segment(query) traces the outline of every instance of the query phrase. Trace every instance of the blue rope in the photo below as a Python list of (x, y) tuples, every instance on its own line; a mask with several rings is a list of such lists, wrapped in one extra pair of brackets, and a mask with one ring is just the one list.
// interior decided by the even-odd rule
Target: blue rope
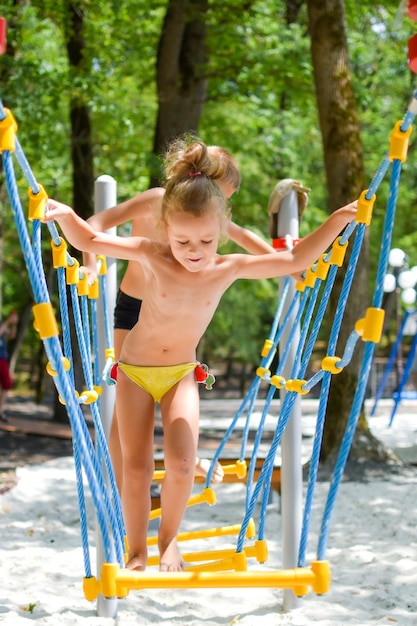
[[(337, 491), (340, 484), (353, 439), (361, 409), (365, 396), (367, 383), (372, 362), (375, 346), (373, 342), (366, 342), (357, 386), (352, 406), (336, 462), (323, 516), (318, 546), (318, 560), (325, 559), (330, 522), (335, 502)], [(401, 163), (398, 159), (394, 159), (392, 167), (389, 196), (387, 206), (381, 250), (377, 274), (379, 281), (376, 287), (383, 282), (383, 278), (386, 272), (395, 216), (401, 167)], [(382, 300), (382, 290), (377, 288), (374, 293), (373, 304), (374, 308), (381, 308)]]
[[(406, 363), (400, 383), (394, 395), (395, 400), (390, 417), (389, 422), (389, 429), (392, 425), (397, 411), (398, 406), (401, 401), (402, 393), (405, 385), (408, 379), (412, 366), (413, 360), (417, 345), (417, 333), (415, 333), (411, 344), (410, 349)], [(400, 332), (402, 334), (404, 330), (405, 325), (411, 311), (406, 310)]]

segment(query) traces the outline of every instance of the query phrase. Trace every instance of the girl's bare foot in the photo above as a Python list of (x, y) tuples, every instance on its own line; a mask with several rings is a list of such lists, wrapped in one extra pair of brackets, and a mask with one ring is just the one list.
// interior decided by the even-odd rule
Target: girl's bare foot
[[(210, 459), (201, 459), (197, 457), (196, 461), (195, 472), (199, 475), (206, 477), (209, 471), (211, 463)], [(211, 476), (211, 483), (222, 483), (224, 476), (224, 472), (222, 467), (220, 463), (217, 461)]]
[(146, 565), (147, 557), (144, 559), (138, 555), (133, 555), (135, 556), (131, 556), (126, 564), (126, 568), (131, 570), (140, 571), (145, 571)]
[(164, 550), (160, 548), (160, 566), (159, 568), (161, 572), (179, 572), (184, 571), (186, 566), (178, 547), (177, 543), (175, 539), (173, 539)]

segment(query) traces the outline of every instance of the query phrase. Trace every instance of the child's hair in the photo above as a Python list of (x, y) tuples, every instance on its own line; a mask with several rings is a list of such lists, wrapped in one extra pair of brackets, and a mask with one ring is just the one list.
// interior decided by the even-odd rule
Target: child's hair
[[(226, 223), (230, 216), (227, 201), (217, 181), (226, 180), (232, 185), (230, 172), (235, 171), (226, 155), (227, 151), (214, 146), (209, 148), (201, 141), (197, 139), (188, 144), (184, 139), (172, 143), (166, 154), (164, 162), (166, 179), (164, 196), (162, 202), (161, 218), (165, 225), (171, 212), (183, 211), (196, 216), (202, 215), (209, 209), (215, 208), (218, 212), (222, 222), (222, 231), (225, 231)], [(236, 165), (237, 171), (240, 179), (239, 171)]]
[(214, 169), (213, 171), (212, 178), (219, 181), (228, 183), (233, 187), (235, 191), (238, 191), (241, 183), (241, 174), (238, 166), (235, 160), (228, 150), (219, 146), (214, 145), (212, 146), (207, 146), (207, 150)]

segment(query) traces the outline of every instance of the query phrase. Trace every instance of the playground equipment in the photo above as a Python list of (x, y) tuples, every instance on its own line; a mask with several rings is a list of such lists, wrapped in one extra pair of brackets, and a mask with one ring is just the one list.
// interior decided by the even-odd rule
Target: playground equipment
[[(53, 224), (42, 225), (48, 198), (46, 191), (37, 181), (26, 159), (17, 136), (17, 125), (11, 112), (0, 103), (0, 147), (10, 201), (34, 296), (34, 325), (43, 343), (48, 359), (48, 371), (67, 410), (73, 434), (74, 456), (84, 561), (84, 593), (87, 600), (114, 600), (108, 613), (115, 611), (115, 603), (133, 590), (154, 587), (274, 587), (292, 590), (296, 596), (304, 596), (310, 589), (317, 594), (328, 592), (330, 585), (330, 567), (326, 555), (331, 516), (364, 399), (375, 347), (381, 337), (384, 315), (381, 305), (402, 164), (406, 159), (412, 122), (417, 112), (417, 95), (415, 91), (404, 117), (394, 125), (387, 152), (368, 189), (361, 194), (356, 219), (335, 242), (330, 250), (308, 269), (305, 279), (292, 291), (292, 278), (285, 279), (269, 337), (265, 340), (255, 377), (214, 456), (204, 489), (190, 504), (215, 503), (215, 490), (210, 485), (212, 471), (238, 422), (244, 421), (240, 458), (234, 463), (236, 474), (248, 476), (242, 523), (225, 529), (204, 529), (195, 533), (195, 537), (237, 534), (236, 548), (185, 555), (185, 560), (193, 564), (182, 573), (155, 573), (130, 571), (125, 568), (125, 533), (119, 497), (115, 483), (101, 416), (103, 385), (113, 361), (106, 288), (107, 260), (99, 256), (99, 279), (91, 286), (80, 272), (78, 262), (69, 255), (66, 244)], [(250, 558), (264, 564), (268, 555), (265, 531), (267, 508), (276, 454), (300, 396), (307, 394), (319, 383), (321, 387), (318, 413), (296, 567), (282, 570), (248, 569)], [(323, 513), (316, 560), (306, 567), (306, 554), (326, 408), (331, 378), (348, 366), (359, 339), (365, 343), (357, 387)], [(370, 226), (377, 188), (391, 166), (390, 188), (372, 304), (355, 323), (341, 356), (336, 356), (336, 345), (366, 228)], [(327, 351), (320, 368), (310, 379), (306, 379), (307, 369), (325, 314), (338, 269), (344, 264), (347, 246), (353, 236), (352, 251), (347, 266), (336, 314), (331, 327)], [(41, 253), (42, 231), (49, 229), (53, 260), (58, 279), (61, 333), (50, 299), (44, 275)], [(96, 511), (98, 531), (102, 545), (103, 561), (96, 577), (92, 572), (85, 505), (85, 478)], [(254, 476), (266, 418), (272, 412), (272, 401), (279, 391), (282, 396), (271, 445), (255, 482)], [(70, 295), (86, 388), (75, 390), (67, 290)], [(267, 385), (268, 389), (248, 467), (245, 462), (248, 437), (255, 402), (261, 385)], [(14, 157), (29, 184), (28, 223), (25, 217), (16, 183)], [(96, 432), (96, 441), (93, 445), (80, 405), (89, 405)], [(99, 304), (104, 318), (105, 345), (100, 345), (97, 322)], [(259, 504), (260, 518), (256, 541), (248, 546), (254, 535), (253, 513)], [(270, 371), (279, 344), (282, 348), (276, 372)], [(149, 562), (150, 569), (158, 560), (154, 559)]]

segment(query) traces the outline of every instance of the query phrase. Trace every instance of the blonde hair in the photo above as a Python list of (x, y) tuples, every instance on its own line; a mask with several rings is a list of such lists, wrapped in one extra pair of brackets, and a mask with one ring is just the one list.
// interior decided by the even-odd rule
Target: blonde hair
[(228, 150), (219, 146), (214, 145), (212, 146), (207, 146), (207, 150), (214, 169), (212, 176), (214, 180), (227, 183), (233, 187), (234, 191), (238, 191), (241, 183), (241, 174), (238, 166), (235, 160)]
[[(227, 181), (231, 186), (236, 179), (231, 173), (236, 173), (228, 157), (229, 152), (216, 146), (208, 147), (200, 140), (196, 139), (188, 143), (183, 139), (173, 142), (166, 153), (164, 161), (166, 182), (165, 187), (165, 193), (162, 201), (161, 220), (166, 224), (170, 214), (179, 211), (189, 213), (195, 216), (200, 216), (213, 209), (218, 211), (222, 227), (222, 232), (226, 233), (226, 224), (231, 215), (226, 199), (217, 181)], [(237, 170), (240, 183), (240, 174), (236, 165)], [(234, 161), (230, 154), (230, 160)]]

